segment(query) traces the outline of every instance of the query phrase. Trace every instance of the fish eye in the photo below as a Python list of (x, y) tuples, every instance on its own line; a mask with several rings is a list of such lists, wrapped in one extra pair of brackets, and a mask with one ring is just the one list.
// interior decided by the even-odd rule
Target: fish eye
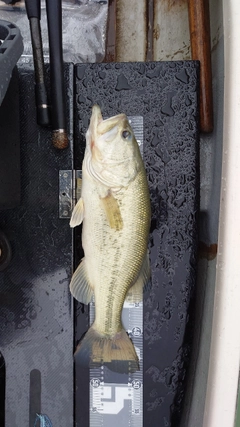
[(131, 134), (128, 130), (124, 130), (122, 133), (122, 137), (125, 139), (130, 139), (128, 138), (132, 135)]

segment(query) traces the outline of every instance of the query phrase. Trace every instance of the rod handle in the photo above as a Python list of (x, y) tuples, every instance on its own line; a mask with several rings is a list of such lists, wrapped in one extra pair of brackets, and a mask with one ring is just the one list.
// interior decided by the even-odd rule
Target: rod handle
[(41, 19), (41, 15), (40, 0), (25, 0), (25, 5), (28, 18), (28, 19), (33, 18), (38, 18), (39, 20)]
[(51, 112), (51, 120), (53, 132), (53, 144), (56, 148), (63, 149), (68, 146), (68, 142), (66, 130), (65, 96), (64, 89), (64, 78), (63, 59), (62, 36), (62, 7), (61, 0), (46, 0), (47, 21), (48, 25), (49, 44), (50, 64), (51, 92), (51, 103), (52, 107)]

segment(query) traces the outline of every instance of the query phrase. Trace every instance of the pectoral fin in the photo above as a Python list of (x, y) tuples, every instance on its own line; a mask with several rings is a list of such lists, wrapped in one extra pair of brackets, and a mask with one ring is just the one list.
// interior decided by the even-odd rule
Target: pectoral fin
[(123, 227), (123, 222), (118, 202), (113, 196), (112, 194), (108, 194), (107, 196), (101, 199), (104, 208), (109, 224), (112, 229), (121, 230)]
[(131, 288), (129, 290), (126, 297), (126, 301), (130, 303), (134, 303), (141, 302), (143, 298), (143, 289), (147, 284), (150, 278), (151, 274), (149, 258), (148, 250), (144, 259), (143, 263), (138, 276), (135, 282)]
[(70, 284), (70, 290), (75, 299), (87, 305), (90, 302), (93, 295), (93, 288), (89, 281), (87, 273), (86, 268), (85, 260), (83, 259), (73, 275)]
[(82, 180), (81, 178), (77, 178), (76, 193), (77, 199), (78, 201), (81, 197), (82, 184)]
[(70, 222), (70, 227), (74, 227), (81, 224), (83, 220), (84, 214), (84, 205), (83, 200), (84, 199), (80, 198), (74, 208), (72, 214)]

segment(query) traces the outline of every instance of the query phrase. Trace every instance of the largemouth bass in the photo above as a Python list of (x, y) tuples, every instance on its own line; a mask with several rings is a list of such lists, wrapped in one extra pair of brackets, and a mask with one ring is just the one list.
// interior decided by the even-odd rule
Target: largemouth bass
[(70, 226), (74, 227), (83, 221), (82, 238), (82, 244), (84, 251), (84, 257), (73, 275), (70, 286), (71, 293), (77, 300), (85, 304), (89, 303), (93, 295), (95, 299), (95, 318), (94, 322), (79, 344), (75, 353), (75, 361), (93, 367), (105, 364), (113, 371), (122, 372), (133, 372), (139, 369), (139, 361), (134, 347), (121, 322), (121, 315), (124, 302), (126, 297), (136, 302), (142, 300), (142, 291), (150, 276), (150, 269), (147, 249), (150, 221), (150, 200), (146, 174), (138, 145), (126, 115), (122, 114), (103, 120), (99, 105), (93, 106), (89, 128), (86, 134), (86, 147), (82, 170), (82, 182), (81, 197), (73, 210)]

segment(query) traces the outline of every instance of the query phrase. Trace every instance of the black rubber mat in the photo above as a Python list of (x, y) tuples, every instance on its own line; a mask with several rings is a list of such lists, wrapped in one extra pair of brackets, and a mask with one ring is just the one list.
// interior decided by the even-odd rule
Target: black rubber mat
[[(12, 260), (8, 267), (0, 273), (0, 350), (5, 360), (6, 374), (5, 427), (39, 427), (41, 418), (46, 417), (45, 424), (51, 426), (60, 425), (68, 427), (73, 424), (73, 360), (72, 356), (73, 326), (71, 303), (69, 291), (69, 282), (72, 272), (72, 232), (69, 226), (69, 220), (59, 219), (59, 169), (72, 169), (73, 151), (73, 122), (71, 118), (73, 109), (73, 65), (67, 65), (65, 69), (65, 79), (67, 91), (67, 117), (70, 146), (68, 150), (58, 152), (51, 144), (51, 131), (39, 127), (36, 122), (36, 112), (34, 94), (34, 75), (32, 70), (19, 69), (20, 84), (21, 172), (21, 204), (18, 208), (0, 211), (0, 227), (10, 242), (12, 249)], [(51, 423), (47, 424), (47, 416)], [(3, 379), (0, 374), (1, 384)]]
[[(85, 133), (87, 129), (92, 105), (98, 103), (105, 118), (123, 112), (130, 116), (142, 116), (144, 121), (144, 158), (151, 194), (152, 218), (149, 245), (152, 272), (151, 289), (144, 294), (144, 376), (143, 380), (144, 394), (144, 426), (177, 426), (180, 418), (184, 393), (185, 382), (191, 347), (191, 328), (194, 288), (196, 275), (197, 227), (197, 214), (199, 206), (198, 123), (198, 84), (199, 64), (193, 61), (184, 62), (145, 63), (129, 63), (78, 65), (75, 70), (76, 78), (75, 151), (75, 167), (79, 170), (83, 158), (85, 143)], [(88, 425), (89, 408), (88, 393), (82, 393), (88, 386), (87, 374), (80, 368), (76, 373), (76, 421), (78, 426)], [(79, 304), (77, 308), (76, 331), (75, 337), (77, 343), (81, 335), (87, 328), (87, 308)]]
[(0, 107), (0, 185), (0, 210), (5, 209), (12, 208), (20, 204), (20, 138), (19, 131), (20, 133), (19, 112), (19, 97), (18, 72), (16, 67), (15, 67), (5, 96)]

